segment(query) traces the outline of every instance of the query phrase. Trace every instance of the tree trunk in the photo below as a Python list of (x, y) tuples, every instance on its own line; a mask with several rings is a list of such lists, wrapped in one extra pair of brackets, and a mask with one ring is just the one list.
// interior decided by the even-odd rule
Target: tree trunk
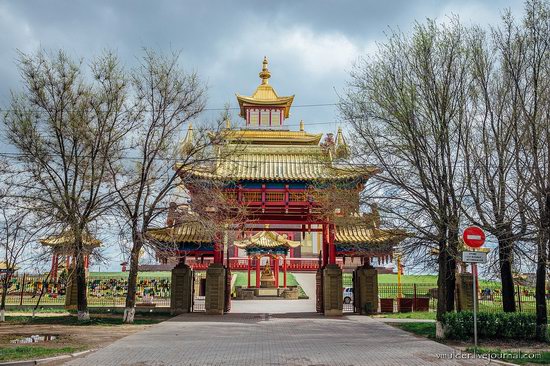
[(455, 220), (456, 224), (451, 224), (448, 233), (448, 240), (446, 254), (446, 259), (447, 263), (446, 270), (447, 270), (445, 279), (446, 281), (446, 311), (451, 312), (455, 310), (456, 277), (456, 259), (458, 255), (458, 239), (459, 235), (458, 226), (458, 220)]
[(546, 272), (547, 264), (546, 266), (548, 243), (547, 235), (543, 234), (538, 243), (537, 265), (536, 276), (535, 292), (536, 308), (536, 338), (540, 341), (546, 341), (548, 337), (548, 326), (546, 296)]
[(508, 233), (497, 238), (498, 240), (498, 250), (502, 293), (503, 311), (506, 312), (515, 312), (516, 309), (515, 295), (512, 268), (512, 263), (513, 241)]
[(7, 294), (9, 280), (9, 276), (7, 274), (6, 277), (2, 282), (2, 293), (0, 303), (0, 322), (5, 322), (5, 306)]
[(446, 277), (448, 264), (446, 258), (447, 244), (445, 240), (439, 242), (438, 270), (438, 278), (437, 282), (438, 288), (437, 302), (436, 327), (436, 338), (444, 338), (444, 330), (442, 326), (443, 315), (446, 313), (447, 309), (447, 292), (446, 288), (447, 284)]
[(439, 245), (438, 270), (438, 297), (436, 321), (436, 338), (444, 338), (444, 330), (442, 324), (444, 313), (455, 311), (455, 297), (456, 275), (456, 259), (458, 231), (456, 233), (451, 230), (448, 241), (440, 241)]
[(76, 258), (76, 265), (75, 272), (77, 287), (77, 305), (78, 321), (87, 321), (90, 319), (87, 301), (87, 289), (86, 276), (84, 264), (84, 253), (82, 245), (76, 245), (79, 249)]
[(143, 243), (141, 236), (138, 234), (133, 234), (133, 245), (131, 253), (130, 262), (130, 266), (128, 278), (128, 283), (126, 301), (124, 314), (123, 319), (123, 323), (133, 323), (134, 321), (136, 298), (136, 289), (138, 272), (139, 256)]

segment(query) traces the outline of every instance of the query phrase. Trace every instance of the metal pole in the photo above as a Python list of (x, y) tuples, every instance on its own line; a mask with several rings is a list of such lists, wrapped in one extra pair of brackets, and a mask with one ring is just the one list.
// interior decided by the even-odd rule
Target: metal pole
[(22, 283), (22, 285), (20, 293), (20, 307), (23, 303), (23, 296), (25, 284), (26, 277), (26, 273), (24, 273)]
[(472, 263), (472, 273), (473, 279), (472, 277), (473, 287), (473, 311), (474, 333), (474, 355), (475, 353), (478, 345), (477, 336), (477, 313), (476, 315), (477, 307), (477, 290), (476, 285), (477, 269), (477, 265), (474, 263)]

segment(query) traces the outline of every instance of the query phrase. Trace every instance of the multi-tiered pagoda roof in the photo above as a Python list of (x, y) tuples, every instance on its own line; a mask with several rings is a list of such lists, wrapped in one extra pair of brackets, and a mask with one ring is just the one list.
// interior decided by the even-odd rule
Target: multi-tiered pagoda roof
[[(271, 220), (279, 222), (293, 216), (294, 223), (302, 221), (307, 225), (306, 221), (319, 212), (312, 212), (311, 197), (306, 189), (313, 188), (323, 189), (333, 183), (337, 183), (340, 187), (346, 187), (358, 193), (370, 177), (381, 172), (376, 166), (356, 166), (348, 162), (349, 148), (340, 128), (335, 136), (329, 133), (323, 142), (323, 133), (307, 133), (302, 121), (298, 131), (290, 131), (283, 123), (289, 116), (294, 96), (280, 97), (267, 80), (272, 76), (267, 67), (268, 63), (265, 58), (260, 75), (261, 83), (251, 96), (236, 95), (241, 116), (245, 121), (245, 128), (231, 127), (231, 122), (227, 121), (225, 128), (215, 136), (217, 142), (213, 158), (207, 163), (185, 173), (186, 184), (192, 186), (194, 181), (217, 181), (227, 185), (227, 194), (235, 194), (235, 200), (244, 204), (250, 209), (257, 208), (251, 220)], [(338, 252), (344, 255), (353, 255), (353, 251), (364, 253), (387, 252), (405, 236), (403, 232), (380, 228), (376, 215), (357, 215), (334, 225), (334, 241)], [(198, 244), (212, 243), (213, 235), (206, 233), (204, 228), (194, 223), (180, 223), (175, 227), (150, 230), (149, 237), (159, 241), (185, 244), (194, 240)], [(192, 142), (193, 131), (191, 126), (182, 145), (183, 153)], [(257, 238), (264, 238), (265, 234), (259, 233)]]

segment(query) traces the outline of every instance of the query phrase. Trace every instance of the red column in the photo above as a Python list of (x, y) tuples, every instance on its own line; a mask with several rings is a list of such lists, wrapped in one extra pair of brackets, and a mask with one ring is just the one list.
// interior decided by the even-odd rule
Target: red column
[(329, 255), (328, 250), (329, 245), (328, 244), (328, 225), (323, 223), (322, 228), (322, 264), (323, 268), (326, 264), (328, 264)]
[(52, 260), (52, 265), (51, 272), (52, 280), (55, 281), (57, 280), (57, 271), (58, 265), (57, 263), (58, 259), (58, 255), (55, 253), (53, 253)]
[(214, 263), (221, 264), (223, 264), (223, 259), (222, 255), (223, 245), (220, 249), (220, 245), (219, 243), (215, 243), (214, 246)]
[(69, 271), (70, 267), (70, 256), (68, 255), (66, 255), (66, 270)]
[(251, 286), (251, 259), (249, 255), (248, 258), (248, 267), (247, 265), (248, 269), (248, 288), (252, 287)]
[(260, 262), (261, 258), (262, 257), (258, 256), (256, 258), (256, 288), (260, 288)]
[(86, 255), (84, 257), (84, 265), (85, 269), (88, 269), (89, 267), (89, 257), (90, 256)]
[(287, 261), (286, 256), (283, 256), (283, 264), (284, 282), (284, 288), (288, 287), (287, 286)]
[(277, 289), (279, 286), (279, 260), (278, 256), (275, 256), (274, 260), (275, 266), (274, 265), (275, 271), (274, 269), (275, 281), (275, 285)]
[(329, 253), (329, 264), (336, 264), (336, 257), (335, 238), (335, 228), (334, 224), (329, 224), (329, 241), (328, 245)]

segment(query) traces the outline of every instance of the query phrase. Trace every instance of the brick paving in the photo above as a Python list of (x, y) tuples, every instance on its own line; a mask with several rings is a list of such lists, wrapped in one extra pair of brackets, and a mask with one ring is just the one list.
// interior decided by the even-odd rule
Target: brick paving
[(219, 316), (208, 316), (204, 314), (194, 313), (179, 316), (117, 341), (105, 348), (81, 358), (69, 361), (66, 365), (80, 365), (123, 366), (130, 365), (147, 366), (184, 365), (338, 365), (346, 366), (357, 365), (467, 365), (486, 364), (485, 362), (469, 360), (441, 360), (436, 354), (450, 354), (454, 350), (444, 345), (414, 336), (370, 317), (352, 315), (339, 318), (327, 318), (314, 313), (286, 314), (257, 313), (253, 314), (235, 313)]

